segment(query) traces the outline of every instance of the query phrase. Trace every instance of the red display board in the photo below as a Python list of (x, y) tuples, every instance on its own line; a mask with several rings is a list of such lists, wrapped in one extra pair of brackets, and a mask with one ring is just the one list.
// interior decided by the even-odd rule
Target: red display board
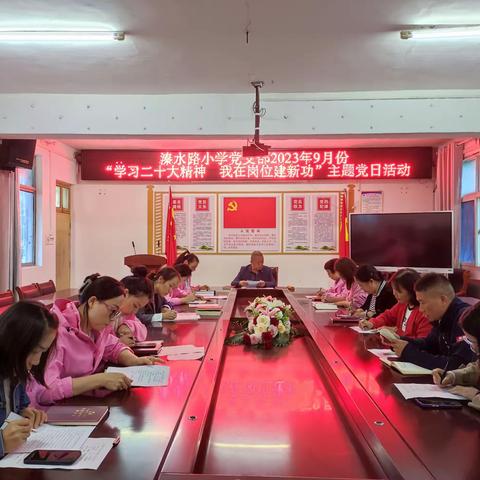
[(268, 156), (260, 157), (242, 157), (241, 151), (143, 151), (121, 150), (86, 150), (81, 153), (81, 175), (83, 180), (104, 180), (133, 182), (138, 181), (158, 183), (166, 182), (223, 182), (305, 182), (318, 180), (377, 179), (416, 179), (432, 177), (432, 167), (433, 151), (430, 147), (410, 147), (404, 148), (311, 149), (297, 150), (272, 150)]

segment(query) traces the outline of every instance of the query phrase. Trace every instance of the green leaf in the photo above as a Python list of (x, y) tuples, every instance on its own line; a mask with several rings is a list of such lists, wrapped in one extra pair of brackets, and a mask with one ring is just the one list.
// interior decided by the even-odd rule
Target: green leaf
[(239, 345), (243, 344), (243, 340), (244, 332), (241, 332), (241, 333), (234, 335), (233, 336), (226, 339), (225, 342), (226, 345)]

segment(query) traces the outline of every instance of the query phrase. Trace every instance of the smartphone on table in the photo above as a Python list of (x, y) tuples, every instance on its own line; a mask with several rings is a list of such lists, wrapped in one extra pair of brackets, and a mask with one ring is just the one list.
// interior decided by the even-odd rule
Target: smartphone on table
[(463, 403), (458, 400), (449, 399), (433, 398), (415, 398), (414, 400), (416, 404), (422, 408), (427, 409), (460, 409), (463, 407)]
[(24, 464), (41, 465), (71, 465), (79, 459), (81, 455), (81, 450), (47, 450), (39, 449), (31, 452), (24, 460)]

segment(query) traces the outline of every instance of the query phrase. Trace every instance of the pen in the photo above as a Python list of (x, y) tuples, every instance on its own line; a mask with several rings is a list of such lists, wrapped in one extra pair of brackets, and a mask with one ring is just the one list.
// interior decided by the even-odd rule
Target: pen
[(441, 373), (440, 380), (440, 385), (441, 385), (445, 377), (448, 372), (448, 370), (451, 358), (448, 359), (442, 374)]

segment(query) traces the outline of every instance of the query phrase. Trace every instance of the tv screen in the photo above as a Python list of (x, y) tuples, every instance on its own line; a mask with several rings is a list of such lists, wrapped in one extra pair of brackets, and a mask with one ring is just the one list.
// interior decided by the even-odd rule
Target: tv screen
[(394, 271), (400, 268), (408, 267), (423, 271), (433, 271), (443, 273), (451, 273), (453, 268), (452, 227), (453, 223), (452, 212), (445, 211), (436, 212), (365, 214), (351, 214), (350, 219), (350, 246), (351, 258), (358, 264), (371, 264), (384, 271)]

